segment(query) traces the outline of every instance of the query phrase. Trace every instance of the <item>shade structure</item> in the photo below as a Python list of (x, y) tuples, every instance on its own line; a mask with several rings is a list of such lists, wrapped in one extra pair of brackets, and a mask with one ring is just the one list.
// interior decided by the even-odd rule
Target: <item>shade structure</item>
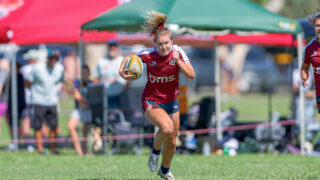
[(82, 24), (82, 29), (89, 30), (108, 30), (137, 31), (141, 31), (141, 25), (143, 24), (144, 20), (143, 14), (148, 11), (153, 10), (163, 13), (168, 14), (171, 7), (175, 1), (173, 0), (134, 0), (124, 4), (105, 13), (83, 25)]
[(232, 32), (239, 31), (255, 31), (266, 32), (289, 33), (297, 34), (297, 33), (301, 32), (301, 27), (297, 21), (293, 20), (271, 12), (260, 6), (246, 0), (229, 0), (225, 1), (219, 0), (200, 0), (194, 1), (176, 0), (168, 15), (168, 23), (178, 24), (179, 26), (188, 27), (197, 30), (211, 31), (228, 29)]
[[(17, 9), (11, 12), (7, 16), (0, 18), (0, 43), (12, 42), (20, 45), (46, 43), (76, 43), (79, 39), (81, 30), (80, 25), (113, 8), (119, 5), (117, 0), (80, 0), (82, 1), (74, 0), (56, 0), (52, 1), (34, 0), (19, 0), (23, 3)], [(114, 38), (116, 33), (108, 33), (103, 35), (103, 39)], [(95, 33), (91, 34), (86, 33), (86, 37), (90, 39), (97, 39), (96, 36), (101, 36)]]
[(116, 30), (139, 31), (144, 21), (142, 14), (148, 11), (153, 10), (164, 13), (168, 15), (168, 23), (177, 24), (181, 27), (188, 27), (196, 30), (207, 31), (214, 31), (227, 29), (233, 31), (255, 31), (266, 32), (289, 33), (296, 34), (301, 32), (301, 26), (296, 21), (271, 12), (253, 3), (246, 0), (230, 0), (226, 1), (218, 0), (147, 0), (132, 0), (134, 1), (122, 5), (107, 12), (83, 25), (82, 28), (88, 30), (94, 29), (97, 30)]

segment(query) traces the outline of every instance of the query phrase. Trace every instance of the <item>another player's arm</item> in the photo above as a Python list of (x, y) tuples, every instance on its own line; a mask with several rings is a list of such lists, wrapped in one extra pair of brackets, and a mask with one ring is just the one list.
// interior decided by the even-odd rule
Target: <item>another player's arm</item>
[(304, 87), (309, 86), (309, 83), (308, 85), (307, 81), (309, 77), (309, 72), (310, 64), (306, 63), (303, 63), (300, 70), (300, 75), (303, 86)]
[(173, 57), (176, 63), (179, 67), (180, 69), (185, 75), (187, 77), (190, 79), (194, 79), (195, 77), (195, 75), (193, 67), (191, 63), (190, 62), (186, 63), (181, 60), (180, 57), (180, 56), (179, 52), (175, 51), (173, 53)]
[(127, 72), (128, 74), (128, 69), (124, 69), (124, 66), (127, 60), (131, 55), (135, 55), (137, 53), (132, 53), (128, 55), (123, 59), (123, 60), (120, 66), (119, 71), (120, 76), (124, 79), (127, 80), (131, 81), (135, 79), (135, 75), (128, 75)]

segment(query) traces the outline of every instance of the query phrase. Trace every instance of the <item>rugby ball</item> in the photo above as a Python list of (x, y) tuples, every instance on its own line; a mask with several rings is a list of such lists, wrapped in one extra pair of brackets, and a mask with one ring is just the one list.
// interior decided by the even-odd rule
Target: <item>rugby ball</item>
[(143, 63), (139, 56), (135, 55), (131, 55), (127, 60), (125, 64), (124, 69), (128, 69), (128, 74), (131, 75), (135, 75), (135, 80), (139, 79), (141, 76), (143, 72)]

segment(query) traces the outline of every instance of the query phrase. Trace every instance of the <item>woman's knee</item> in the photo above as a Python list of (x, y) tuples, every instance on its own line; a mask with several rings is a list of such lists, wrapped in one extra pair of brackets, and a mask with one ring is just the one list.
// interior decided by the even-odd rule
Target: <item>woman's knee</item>
[(173, 123), (170, 122), (166, 123), (164, 126), (163, 124), (161, 131), (162, 129), (163, 133), (167, 135), (168, 136), (172, 136), (174, 132), (174, 128)]

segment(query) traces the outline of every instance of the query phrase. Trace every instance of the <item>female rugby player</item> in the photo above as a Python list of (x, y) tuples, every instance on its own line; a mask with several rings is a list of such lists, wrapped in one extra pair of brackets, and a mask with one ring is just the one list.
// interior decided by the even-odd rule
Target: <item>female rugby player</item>
[(301, 67), (300, 73), (303, 87), (309, 86), (308, 82), (307, 81), (309, 77), (309, 73), (310, 65), (311, 64), (313, 68), (315, 84), (317, 106), (318, 108), (318, 113), (320, 113), (320, 11), (316, 12), (312, 17), (308, 16), (308, 18), (313, 25), (314, 26), (315, 34), (316, 34), (314, 38), (309, 42), (305, 48), (303, 56), (303, 63)]
[[(151, 171), (156, 171), (158, 168), (158, 161), (162, 145), (164, 145), (162, 155), (162, 161), (161, 166), (158, 171), (158, 173), (162, 178), (170, 180), (175, 180), (169, 169), (176, 149), (176, 139), (179, 129), (179, 125), (180, 121), (179, 116), (179, 106), (177, 98), (179, 91), (179, 71), (182, 71), (186, 77), (193, 79), (195, 75), (193, 68), (188, 58), (182, 49), (176, 45), (173, 45), (173, 40), (172, 33), (168, 28), (164, 27), (168, 17), (164, 14), (152, 11), (147, 14), (146, 21), (143, 27), (145, 31), (153, 36), (155, 46), (152, 48), (144, 50), (136, 54), (147, 66), (147, 73), (148, 81), (142, 95), (142, 106), (145, 118), (155, 126), (159, 128), (155, 136), (153, 148), (150, 154), (148, 165)], [(119, 72), (122, 77), (127, 80), (133, 80), (136, 76), (127, 74), (128, 69), (123, 69), (125, 63), (130, 55), (125, 57), (121, 65)]]

